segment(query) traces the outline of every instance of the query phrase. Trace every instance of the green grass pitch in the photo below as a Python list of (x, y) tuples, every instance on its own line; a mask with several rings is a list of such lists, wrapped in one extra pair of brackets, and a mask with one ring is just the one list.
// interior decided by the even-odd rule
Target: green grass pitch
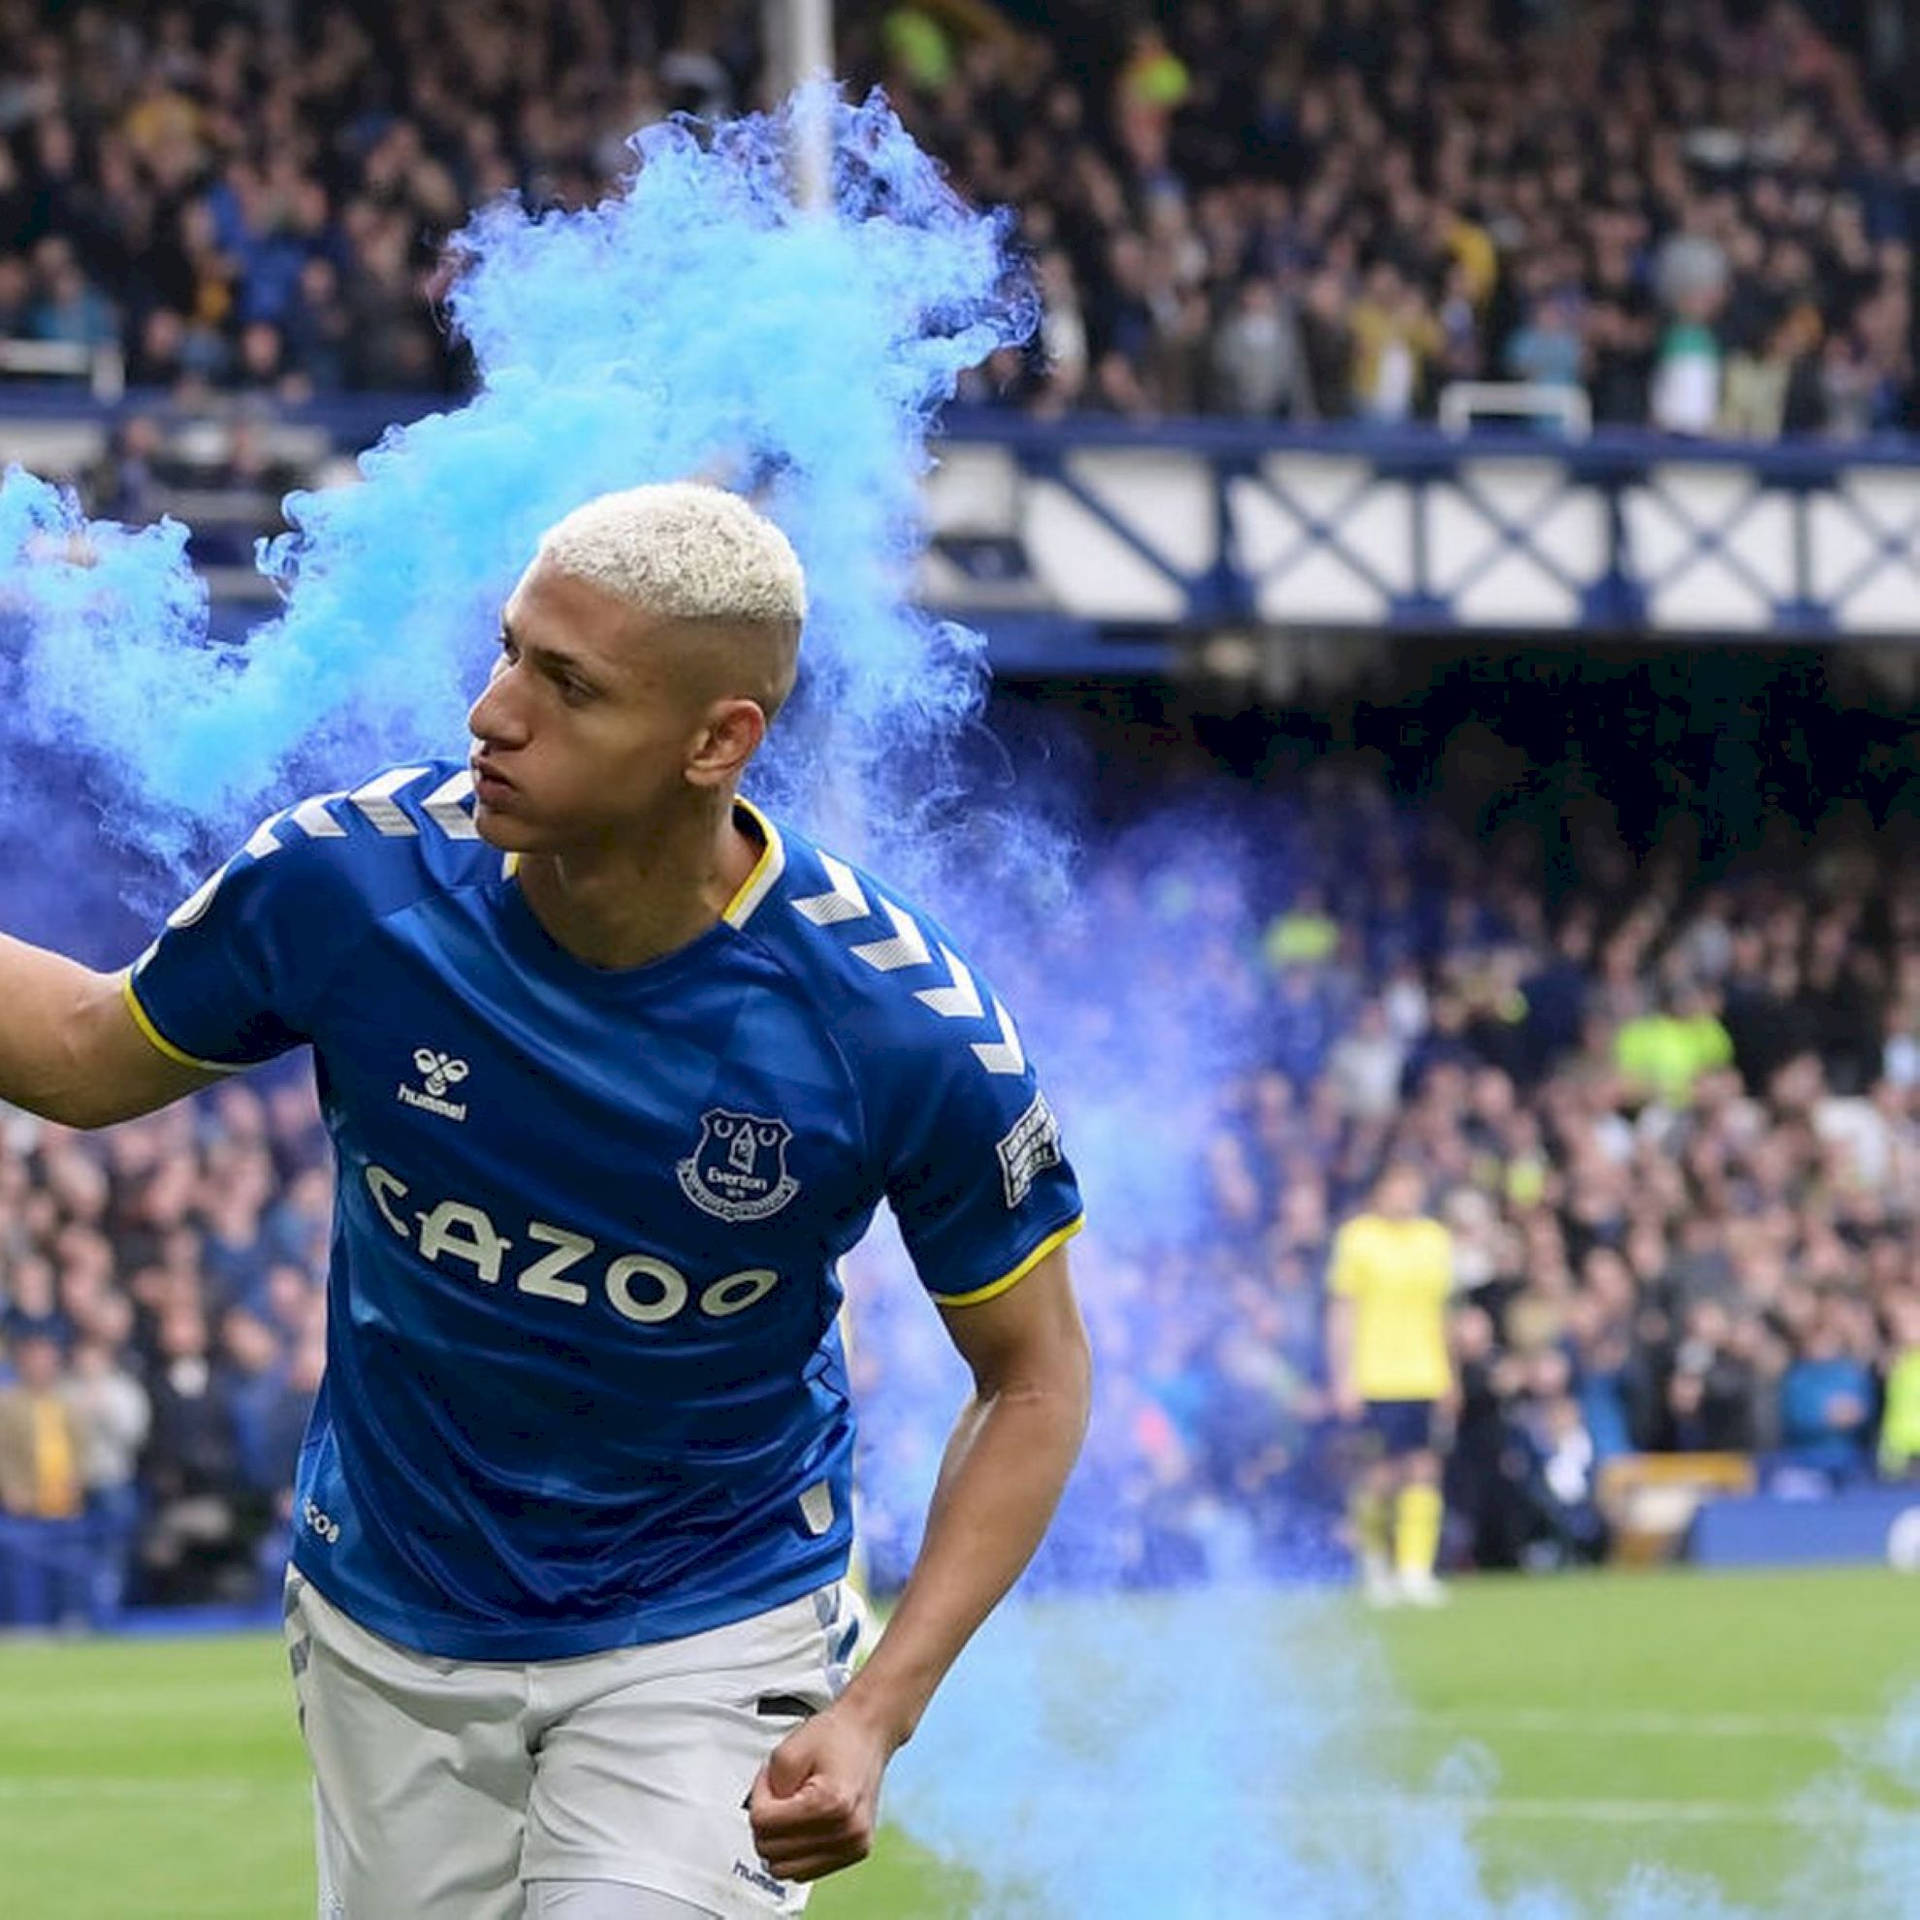
[[(1467, 1749), (1489, 1758), (1463, 1808), (1493, 1894), (1549, 1884), (1599, 1915), (1636, 1863), (1710, 1878), (1732, 1903), (1774, 1916), (1820, 1819), (1818, 1791), (1878, 1799), (1920, 1829), (1920, 1810), (1859, 1754), (1920, 1674), (1920, 1583), (1888, 1572), (1850, 1571), (1785, 1576), (1664, 1574), (1464, 1583), (1444, 1613), (1372, 1615), (1275, 1597), (1275, 1636), (1334, 1634), (1383, 1661), (1396, 1686), (1342, 1730), (1376, 1783), (1384, 1769), (1412, 1801), (1447, 1805), (1456, 1791), (1445, 1757)], [(277, 1642), (267, 1637), (173, 1641), (0, 1643), (0, 1913), (8, 1920), (304, 1920), (313, 1913), (306, 1784)], [(926, 1920), (977, 1913), (989, 1906), (966, 1871), (939, 1866), (892, 1830), (871, 1862), (821, 1889), (810, 1911), (824, 1920)], [(1369, 1789), (1342, 1799), (1337, 1768), (1316, 1784), (1313, 1805), (1275, 1813), (1316, 1823), (1391, 1821), (1395, 1797)], [(1845, 1885), (1843, 1873), (1825, 1882), (1820, 1920), (1889, 1913), (1885, 1899)]]

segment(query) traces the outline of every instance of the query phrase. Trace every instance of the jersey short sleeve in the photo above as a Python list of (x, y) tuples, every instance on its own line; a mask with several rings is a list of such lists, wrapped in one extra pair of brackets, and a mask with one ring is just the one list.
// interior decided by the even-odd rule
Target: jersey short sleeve
[(976, 1304), (1006, 1291), (1080, 1227), (1082, 1202), (1055, 1118), (1005, 1010), (994, 1003), (1000, 1030), (987, 1040), (937, 1027), (906, 1063), (905, 1081), (890, 1104), (895, 1115), (887, 1195), (923, 1284), (942, 1305)]
[(270, 817), (218, 872), (172, 914), (159, 937), (133, 966), (126, 994), (140, 1027), (161, 1051), (188, 1064), (218, 1069), (258, 1064), (311, 1039), (311, 1010), (355, 929), (354, 890), (339, 854), (303, 833), (277, 834), (291, 813)]

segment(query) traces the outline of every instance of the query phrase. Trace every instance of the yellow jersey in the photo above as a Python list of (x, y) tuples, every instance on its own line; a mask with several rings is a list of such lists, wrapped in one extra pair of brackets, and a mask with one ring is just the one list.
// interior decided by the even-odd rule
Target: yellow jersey
[(1393, 1219), (1366, 1213), (1345, 1223), (1335, 1238), (1329, 1285), (1332, 1296), (1355, 1302), (1351, 1371), (1355, 1390), (1365, 1400), (1430, 1400), (1442, 1398), (1452, 1387), (1444, 1310), (1452, 1289), (1451, 1235), (1445, 1225), (1428, 1218)]

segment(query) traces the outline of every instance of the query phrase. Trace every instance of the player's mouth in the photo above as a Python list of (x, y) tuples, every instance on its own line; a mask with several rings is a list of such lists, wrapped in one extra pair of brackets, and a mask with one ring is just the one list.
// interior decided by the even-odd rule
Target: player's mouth
[(477, 757), (470, 761), (475, 797), (479, 802), (489, 805), (497, 805), (516, 791), (514, 784), (499, 773), (483, 758)]

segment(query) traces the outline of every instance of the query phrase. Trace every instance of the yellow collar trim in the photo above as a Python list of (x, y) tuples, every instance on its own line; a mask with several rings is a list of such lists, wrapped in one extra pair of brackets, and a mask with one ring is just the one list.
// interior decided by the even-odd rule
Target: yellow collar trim
[[(764, 849), (750, 874), (723, 911), (722, 919), (736, 928), (743, 926), (779, 879), (786, 865), (786, 852), (781, 834), (771, 819), (743, 797), (735, 796), (735, 809), (748, 815), (758, 828)], [(515, 878), (521, 863), (521, 855), (516, 851), (503, 855), (502, 878)]]
[(786, 853), (782, 836), (773, 821), (743, 797), (735, 796), (735, 811), (743, 812), (754, 822), (763, 838), (762, 854), (744, 883), (723, 912), (722, 919), (736, 928), (743, 926), (778, 881), (786, 865)]

